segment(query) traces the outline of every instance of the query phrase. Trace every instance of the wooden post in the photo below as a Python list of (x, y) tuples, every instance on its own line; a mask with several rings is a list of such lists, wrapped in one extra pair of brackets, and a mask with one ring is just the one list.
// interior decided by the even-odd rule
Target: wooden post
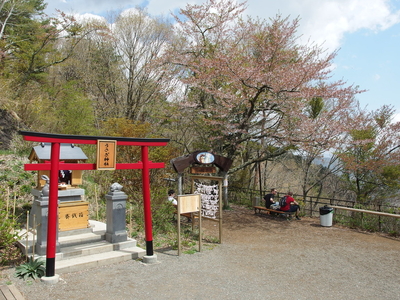
[[(180, 239), (181, 231), (180, 225), (181, 219), (181, 205), (178, 196), (177, 213), (177, 225), (178, 243), (178, 256), (182, 255), (181, 254), (181, 237)], [(192, 221), (193, 223), (193, 220)]]
[[(29, 211), (27, 211), (27, 212), (26, 231), (27, 229), (26, 234), (26, 261), (28, 261), (29, 244)], [(34, 248), (34, 243), (33, 246)]]
[(220, 180), (218, 181), (219, 189), (219, 240), (221, 244), (222, 242), (222, 213), (223, 209), (222, 200), (222, 180)]
[[(201, 197), (200, 195), (198, 196), (199, 200), (199, 210), (198, 214), (199, 220), (199, 252), (203, 251), (202, 250), (202, 216), (201, 207), (202, 209), (201, 202)], [(192, 219), (192, 223), (194, 220), (195, 219)]]

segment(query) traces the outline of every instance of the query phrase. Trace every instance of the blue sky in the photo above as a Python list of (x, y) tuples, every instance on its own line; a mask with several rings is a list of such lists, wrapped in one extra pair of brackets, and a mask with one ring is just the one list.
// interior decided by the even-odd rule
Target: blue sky
[[(253, 0), (248, 0), (246, 15), (267, 19), (276, 15), (295, 17), (299, 16), (301, 20), (299, 32), (304, 38), (313, 40), (319, 44), (323, 43), (323, 47), (331, 51), (339, 48), (339, 52), (334, 62), (334, 79), (342, 79), (368, 91), (357, 96), (361, 106), (374, 110), (385, 104), (394, 106), (398, 114), (395, 120), (400, 121), (400, 95), (398, 89), (400, 85), (400, 0)], [(51, 15), (58, 9), (67, 13), (84, 15), (82, 14), (106, 15), (108, 11), (115, 11), (138, 6), (146, 6), (149, 12), (154, 15), (169, 15), (171, 11), (186, 7), (186, 3), (201, 4), (203, 0), (79, 0), (47, 0), (48, 6), (46, 12)]]

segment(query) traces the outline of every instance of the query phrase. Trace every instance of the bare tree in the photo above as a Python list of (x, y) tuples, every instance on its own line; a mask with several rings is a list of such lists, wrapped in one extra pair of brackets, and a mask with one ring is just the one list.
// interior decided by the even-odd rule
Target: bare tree
[(115, 50), (121, 61), (120, 69), (123, 75), (124, 100), (119, 104), (125, 118), (133, 120), (141, 120), (149, 109), (148, 104), (156, 100), (165, 99), (168, 94), (168, 89), (170, 82), (162, 68), (162, 62), (160, 58), (167, 44), (170, 40), (172, 32), (170, 24), (160, 18), (152, 18), (143, 10), (137, 9), (127, 11), (119, 15), (112, 29)]

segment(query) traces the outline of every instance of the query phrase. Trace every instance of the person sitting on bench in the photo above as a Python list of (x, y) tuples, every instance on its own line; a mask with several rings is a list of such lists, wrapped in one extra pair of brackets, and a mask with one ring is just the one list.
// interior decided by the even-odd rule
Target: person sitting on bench
[(264, 199), (266, 203), (265, 202), (265, 207), (267, 208), (271, 208), (271, 205), (275, 203), (274, 198), (277, 193), (277, 191), (274, 187), (273, 189), (271, 189), (270, 193), (264, 196)]
[(291, 192), (287, 192), (289, 193), (285, 196), (286, 198), (286, 205), (280, 208), (281, 211), (290, 212), (295, 212), (295, 216), (297, 220), (301, 220), (298, 215), (299, 211), (300, 211), (300, 207), (298, 203), (298, 202), (295, 201), (293, 197), (293, 193)]
[(172, 189), (171, 188), (168, 192), (168, 201), (169, 201), (175, 206), (177, 206), (177, 200), (175, 198), (175, 191)]

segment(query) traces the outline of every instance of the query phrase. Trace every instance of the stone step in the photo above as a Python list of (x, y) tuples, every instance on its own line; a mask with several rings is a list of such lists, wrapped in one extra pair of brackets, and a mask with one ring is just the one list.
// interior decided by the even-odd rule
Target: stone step
[(141, 248), (137, 247), (130, 247), (119, 250), (100, 253), (83, 256), (77, 256), (72, 258), (64, 259), (55, 262), (55, 269), (57, 274), (72, 272), (75, 272), (86, 269), (105, 265), (117, 263), (134, 259), (142, 258), (145, 254), (145, 250)]
[(66, 246), (60, 245), (61, 252), (56, 254), (56, 260), (59, 260), (74, 256), (83, 256), (102, 253), (111, 251), (122, 250), (126, 248), (132, 248), (137, 246), (136, 240), (130, 239), (126, 241), (112, 244), (104, 240), (82, 244), (78, 244), (71, 246), (64, 247)]
[[(91, 228), (88, 230), (77, 230), (68, 232), (64, 232), (58, 236), (59, 247), (60, 252), (56, 253), (55, 271), (58, 273), (75, 272), (84, 269), (141, 258), (145, 255), (145, 250), (137, 246), (136, 240), (128, 238), (127, 241), (116, 243), (111, 243), (105, 240), (105, 224), (97, 221), (91, 221)], [(28, 233), (28, 253), (31, 253), (32, 246), (34, 239), (31, 233)], [(26, 248), (24, 239), (20, 243), (21, 248)], [(46, 255), (41, 256), (35, 255), (35, 258), (39, 257), (46, 258)]]
[[(80, 234), (93, 232), (93, 229), (95, 228), (88, 227), (90, 228), (79, 229), (64, 231), (60, 231), (59, 230), (58, 235), (59, 239), (61, 237), (67, 236)], [(104, 228), (103, 231), (105, 230)]]
[[(59, 246), (63, 248), (70, 247), (83, 244), (93, 243), (97, 243), (105, 240), (105, 231), (99, 231), (95, 232), (87, 232), (79, 234), (71, 235), (59, 236), (58, 239)], [(28, 241), (25, 238), (18, 241), (18, 244), (24, 254), (31, 255), (33, 254), (33, 247), (34, 239), (32, 233), (28, 233)], [(24, 230), (19, 234), (26, 236), (26, 231)], [(34, 254), (37, 255), (37, 253)]]
[(62, 236), (58, 238), (58, 241), (61, 248), (65, 247), (69, 247), (71, 246), (99, 242), (105, 240), (105, 231), (99, 231), (95, 232), (92, 232), (84, 233), (73, 235)]

